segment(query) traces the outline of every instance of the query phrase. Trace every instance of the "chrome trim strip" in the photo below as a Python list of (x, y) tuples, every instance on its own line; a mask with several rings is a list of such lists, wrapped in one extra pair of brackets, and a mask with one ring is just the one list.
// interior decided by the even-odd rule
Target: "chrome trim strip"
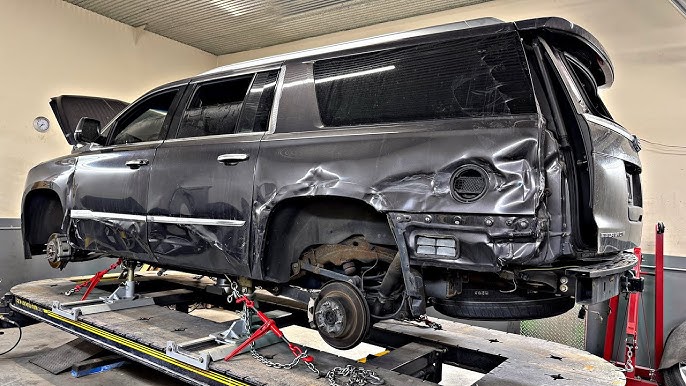
[(73, 210), (73, 208), (70, 212), (70, 217), (73, 219), (81, 219), (104, 220), (116, 220), (135, 221), (146, 222), (146, 216), (142, 215), (124, 214), (118, 213), (100, 212), (96, 212), (89, 210)]
[[(219, 73), (215, 76), (207, 78), (195, 78), (190, 81), (189, 85), (195, 85), (200, 83), (211, 82), (218, 80), (228, 80), (234, 77), (238, 77), (251, 74), (255, 75), (257, 73), (278, 70), (282, 67), (280, 63), (273, 63), (263, 67), (243, 68), (238, 71), (229, 74), (227, 73)], [(198, 77), (199, 77), (205, 74), (199, 74)], [(252, 82), (251, 85), (248, 91), (252, 86)], [(254, 76), (253, 79), (254, 82)]]
[(153, 141), (150, 141), (131, 143), (113, 145), (103, 146), (96, 144), (91, 144), (87, 150), (90, 151), (112, 150), (123, 151), (130, 149), (134, 149), (140, 147), (150, 146), (151, 148), (155, 145), (159, 145), (163, 143), (163, 140), (157, 140)]
[(630, 141), (634, 140), (633, 136), (624, 128), (620, 125), (616, 123), (601, 117), (596, 116), (591, 114), (586, 113), (582, 116), (588, 121), (594, 123), (613, 131), (621, 135), (626, 138)]
[(278, 114), (279, 107), (284, 83), (286, 70), (286, 66), (282, 65), (279, 71), (279, 73), (275, 87), (275, 92), (273, 98), (270, 114), (269, 122), (269, 126), (266, 132), (270, 134), (275, 132)]
[(238, 138), (242, 140), (236, 142), (258, 142), (265, 132), (245, 132), (243, 133), (237, 133), (223, 134), (203, 136), (191, 137), (178, 138), (168, 139), (163, 142), (166, 143), (191, 142), (206, 140), (211, 141), (219, 139), (223, 139)]
[(218, 226), (240, 227), (244, 225), (246, 221), (238, 220), (215, 219), (197, 218), (178, 217), (160, 216), (147, 216), (148, 221), (159, 223), (183, 225), (195, 225)]
[(239, 227), (244, 225), (246, 221), (238, 220), (214, 219), (177, 217), (163, 216), (150, 216), (102, 212), (96, 212), (88, 210), (71, 210), (70, 215), (72, 219), (110, 220), (117, 220), (149, 222), (184, 225), (198, 225), (221, 226)]

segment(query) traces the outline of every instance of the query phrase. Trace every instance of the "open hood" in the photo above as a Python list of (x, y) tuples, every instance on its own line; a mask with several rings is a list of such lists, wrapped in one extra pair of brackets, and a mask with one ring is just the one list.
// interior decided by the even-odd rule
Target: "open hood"
[(76, 144), (74, 137), (74, 131), (81, 117), (87, 117), (99, 120), (103, 127), (129, 104), (119, 100), (98, 97), (67, 95), (63, 95), (51, 98), (50, 105), (63, 132), (68, 143), (72, 145)]

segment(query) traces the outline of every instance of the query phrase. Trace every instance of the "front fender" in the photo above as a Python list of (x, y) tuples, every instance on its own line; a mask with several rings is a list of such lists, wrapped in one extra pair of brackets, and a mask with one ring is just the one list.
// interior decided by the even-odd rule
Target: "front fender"
[[(21, 218), (22, 236), (25, 241), (26, 239), (25, 214), (27, 201), (33, 193), (44, 190), (53, 192), (59, 197), (60, 203), (65, 213), (65, 219), (70, 205), (69, 199), (76, 163), (76, 157), (69, 155), (42, 163), (32, 168), (27, 175), (24, 192), (22, 196), (21, 211)], [(30, 258), (30, 254), (25, 250), (25, 257)], [(62, 227), (64, 231), (66, 222), (63, 222)]]

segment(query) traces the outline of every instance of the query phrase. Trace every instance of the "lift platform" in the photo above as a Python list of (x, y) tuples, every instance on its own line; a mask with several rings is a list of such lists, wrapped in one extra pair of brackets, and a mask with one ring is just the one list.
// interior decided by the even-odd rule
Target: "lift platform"
[[(386, 355), (357, 362), (305, 346), (323, 377), (319, 377), (302, 364), (287, 370), (267, 366), (259, 362), (247, 351), (227, 362), (206, 350), (191, 349), (191, 342), (208, 342), (207, 337), (227, 329), (228, 323), (219, 323), (186, 313), (188, 305), (200, 302), (212, 303), (212, 280), (179, 273), (159, 276), (153, 272), (136, 274), (137, 291), (142, 298), (152, 299), (152, 303), (131, 308), (83, 313), (55, 312), (55, 301), (63, 308), (75, 299), (64, 294), (82, 279), (48, 279), (18, 285), (11, 289), (13, 310), (71, 333), (116, 353), (193, 385), (330, 385), (323, 375), (332, 368), (350, 365), (373, 371), (384, 380), (386, 385), (430, 385), (440, 382), (443, 363), (484, 373), (478, 385), (559, 385), (562, 380), (567, 384), (624, 385), (624, 374), (610, 363), (584, 351), (548, 341), (438, 319), (443, 329), (437, 330), (409, 322), (393, 321), (377, 322), (373, 328), (368, 342), (388, 349)], [(306, 316), (298, 304), (259, 292), (257, 296), (264, 308), (275, 308), (274, 303), (278, 303), (281, 316), (276, 322), (281, 326), (306, 324)], [(260, 354), (274, 362), (289, 363), (294, 357), (285, 344), (272, 344), (259, 349)], [(92, 298), (105, 297), (120, 284), (111, 279), (105, 280), (90, 294)], [(170, 350), (170, 342), (180, 347), (184, 350)], [(203, 353), (212, 360), (199, 363)]]

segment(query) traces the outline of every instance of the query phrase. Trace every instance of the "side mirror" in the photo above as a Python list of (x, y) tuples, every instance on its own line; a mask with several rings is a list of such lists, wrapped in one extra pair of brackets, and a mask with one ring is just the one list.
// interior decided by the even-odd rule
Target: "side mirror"
[(101, 137), (100, 133), (101, 125), (100, 121), (91, 118), (85, 117), (81, 117), (76, 127), (74, 132), (74, 136), (75, 140), (79, 143), (98, 143)]

